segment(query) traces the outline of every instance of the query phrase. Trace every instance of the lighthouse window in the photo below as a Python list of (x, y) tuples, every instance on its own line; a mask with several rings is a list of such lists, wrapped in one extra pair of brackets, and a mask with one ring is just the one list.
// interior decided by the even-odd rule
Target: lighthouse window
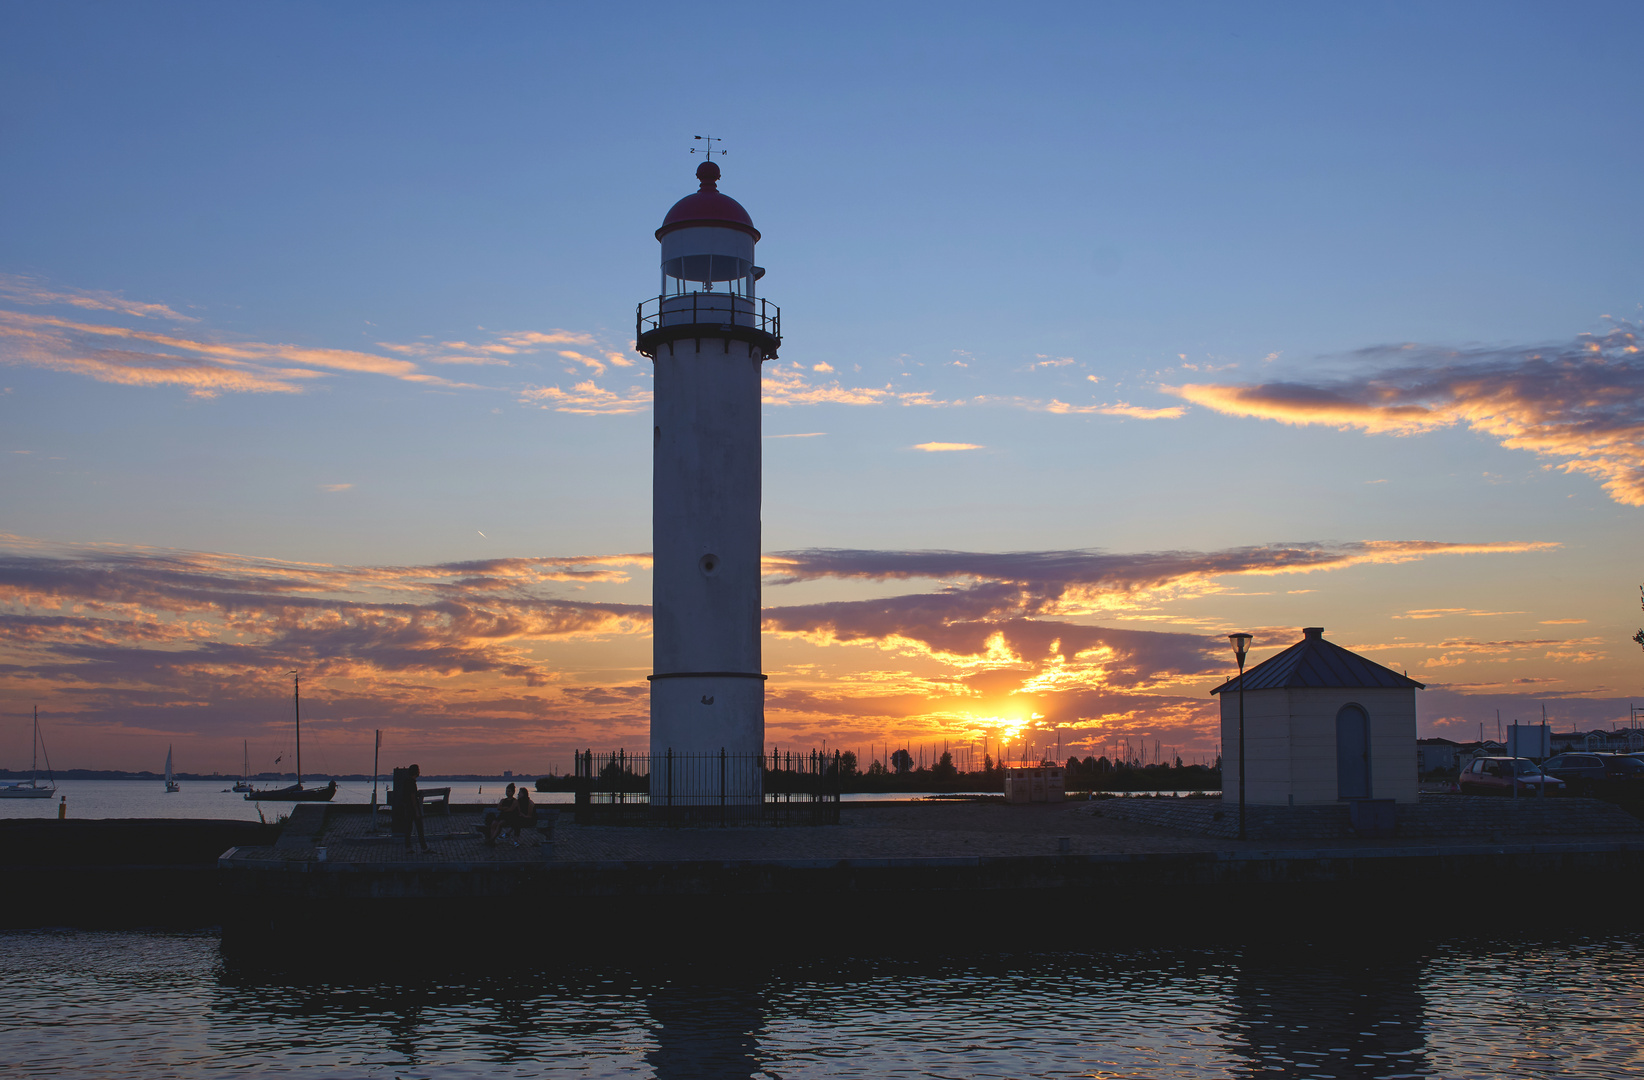
[(700, 291), (715, 291), (715, 283), (722, 283), (725, 291), (740, 295), (752, 295), (756, 275), (751, 260), (720, 254), (683, 255), (663, 262), (665, 293), (677, 294)]
[(716, 555), (712, 554), (707, 554), (702, 557), (699, 564), (704, 574), (711, 576), (715, 573), (721, 563)]

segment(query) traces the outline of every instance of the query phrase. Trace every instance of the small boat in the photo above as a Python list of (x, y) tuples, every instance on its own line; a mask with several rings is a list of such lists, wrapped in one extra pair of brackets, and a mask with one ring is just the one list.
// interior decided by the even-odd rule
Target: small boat
[(172, 749), (168, 744), (168, 753), (165, 768), (165, 791), (168, 793), (176, 793), (180, 791), (180, 786), (174, 778), (172, 760)]
[(333, 780), (324, 788), (306, 789), (302, 782), (300, 728), (300, 676), (293, 670), (294, 684), (294, 713), (296, 728), (296, 757), (297, 783), (288, 787), (258, 791), (248, 789), (244, 797), (248, 801), (302, 801), (329, 802), (337, 792), (337, 783)]
[(249, 781), (249, 769), (248, 744), (243, 740), (243, 761), (241, 781), (232, 786), (231, 791), (239, 793), (250, 792), (254, 790)]
[(30, 780), (4, 783), (0, 783), (0, 798), (51, 798), (57, 793), (49, 762), (49, 753), (47, 754), (48, 782), (42, 786), (38, 779), (38, 758), (44, 742), (39, 734), (37, 705), (34, 710), (33, 761)]

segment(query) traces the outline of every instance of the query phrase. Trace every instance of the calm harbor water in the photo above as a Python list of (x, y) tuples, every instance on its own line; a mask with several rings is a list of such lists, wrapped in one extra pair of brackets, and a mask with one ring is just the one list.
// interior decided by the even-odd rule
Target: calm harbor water
[[(127, 818), (195, 818), (258, 821), (258, 804), (228, 790), (236, 778), (226, 778), (215, 781), (183, 781), (179, 793), (165, 793), (161, 780), (58, 780), (57, 795), (67, 797), (67, 816), (78, 819)], [(0, 799), (0, 818), (56, 818), (60, 801), (55, 799)], [(506, 780), (451, 782), (455, 802), (493, 802), (502, 797)], [(333, 802), (368, 805), (372, 796), (370, 782), (343, 781)], [(926, 798), (930, 793), (860, 793), (843, 795), (844, 801), (903, 801)], [(573, 802), (570, 792), (533, 793), (538, 804)], [(289, 811), (290, 803), (264, 803), (259, 806), (269, 821)], [(441, 781), (427, 781), (424, 786), (446, 786)], [(386, 799), (385, 787), (379, 787), (379, 800)], [(282, 785), (258, 783), (258, 787)]]
[(524, 950), (516, 962), (480, 972), (353, 970), (272, 973), (224, 960), (214, 935), (32, 931), (0, 935), (0, 1069), (9, 1077), (185, 1077), (224, 1074), (335, 1077), (655, 1077), (661, 1080), (826, 1077), (1412, 1077), (1637, 1076), (1644, 1065), (1644, 936), (1529, 941), (1464, 940), (1425, 947), (1394, 944), (1345, 954), (1298, 944), (1258, 949), (1172, 950), (1101, 954), (1020, 952), (967, 959), (818, 960), (718, 977), (700, 965), (677, 970), (553, 965)]
[[(259, 806), (269, 821), (289, 812), (291, 803), (256, 803), (228, 790), (238, 778), (226, 778), (215, 781), (181, 781), (179, 793), (166, 793), (161, 780), (57, 780), (57, 795), (67, 797), (67, 816), (78, 819), (125, 818), (194, 818), (257, 821)], [(0, 799), (0, 818), (56, 818), (59, 799)], [(454, 800), (463, 802), (494, 801), (503, 797), (506, 780), (452, 782)], [(370, 781), (341, 781), (334, 803), (370, 804), (371, 796)], [(572, 802), (571, 793), (534, 793), (537, 803)], [(386, 799), (386, 786), (378, 787), (379, 802)], [(286, 786), (282, 784), (259, 782), (257, 786)], [(446, 786), (431, 781), (423, 786)]]

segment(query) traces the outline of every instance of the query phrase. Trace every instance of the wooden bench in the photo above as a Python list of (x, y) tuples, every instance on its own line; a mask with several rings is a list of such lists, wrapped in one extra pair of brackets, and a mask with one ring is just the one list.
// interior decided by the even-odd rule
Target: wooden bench
[[(449, 808), (450, 796), (452, 789), (448, 787), (419, 788), (418, 793), (422, 804), (425, 808), (431, 803), (438, 803), (444, 812), (448, 817), (450, 812)], [(388, 790), (386, 806), (391, 809), (395, 803), (395, 791), (391, 786)]]
[[(551, 843), (553, 839), (554, 827), (557, 820), (557, 809), (549, 809), (539, 804), (535, 806), (531, 820), (526, 822), (511, 821), (503, 826), (503, 831), (512, 830), (517, 839), (526, 828), (535, 828), (544, 843)], [(488, 810), (485, 814), (484, 823), (472, 826), (482, 837), (488, 836), (490, 828), (498, 813), (494, 810)]]

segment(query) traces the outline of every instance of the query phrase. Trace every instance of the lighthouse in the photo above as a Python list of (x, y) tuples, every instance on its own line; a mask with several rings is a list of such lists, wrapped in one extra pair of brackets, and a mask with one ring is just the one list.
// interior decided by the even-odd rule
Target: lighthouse
[(701, 188), (675, 203), (655, 235), (661, 244), (661, 292), (638, 306), (635, 349), (654, 363), (653, 489), (653, 671), (650, 678), (651, 802), (690, 806), (729, 794), (739, 801), (761, 801), (758, 757), (764, 749), (764, 674), (761, 667), (761, 367), (780, 347), (780, 312), (756, 294), (763, 272), (754, 259), (760, 234), (743, 206), (717, 189), (722, 170), (710, 158), (695, 170)]

